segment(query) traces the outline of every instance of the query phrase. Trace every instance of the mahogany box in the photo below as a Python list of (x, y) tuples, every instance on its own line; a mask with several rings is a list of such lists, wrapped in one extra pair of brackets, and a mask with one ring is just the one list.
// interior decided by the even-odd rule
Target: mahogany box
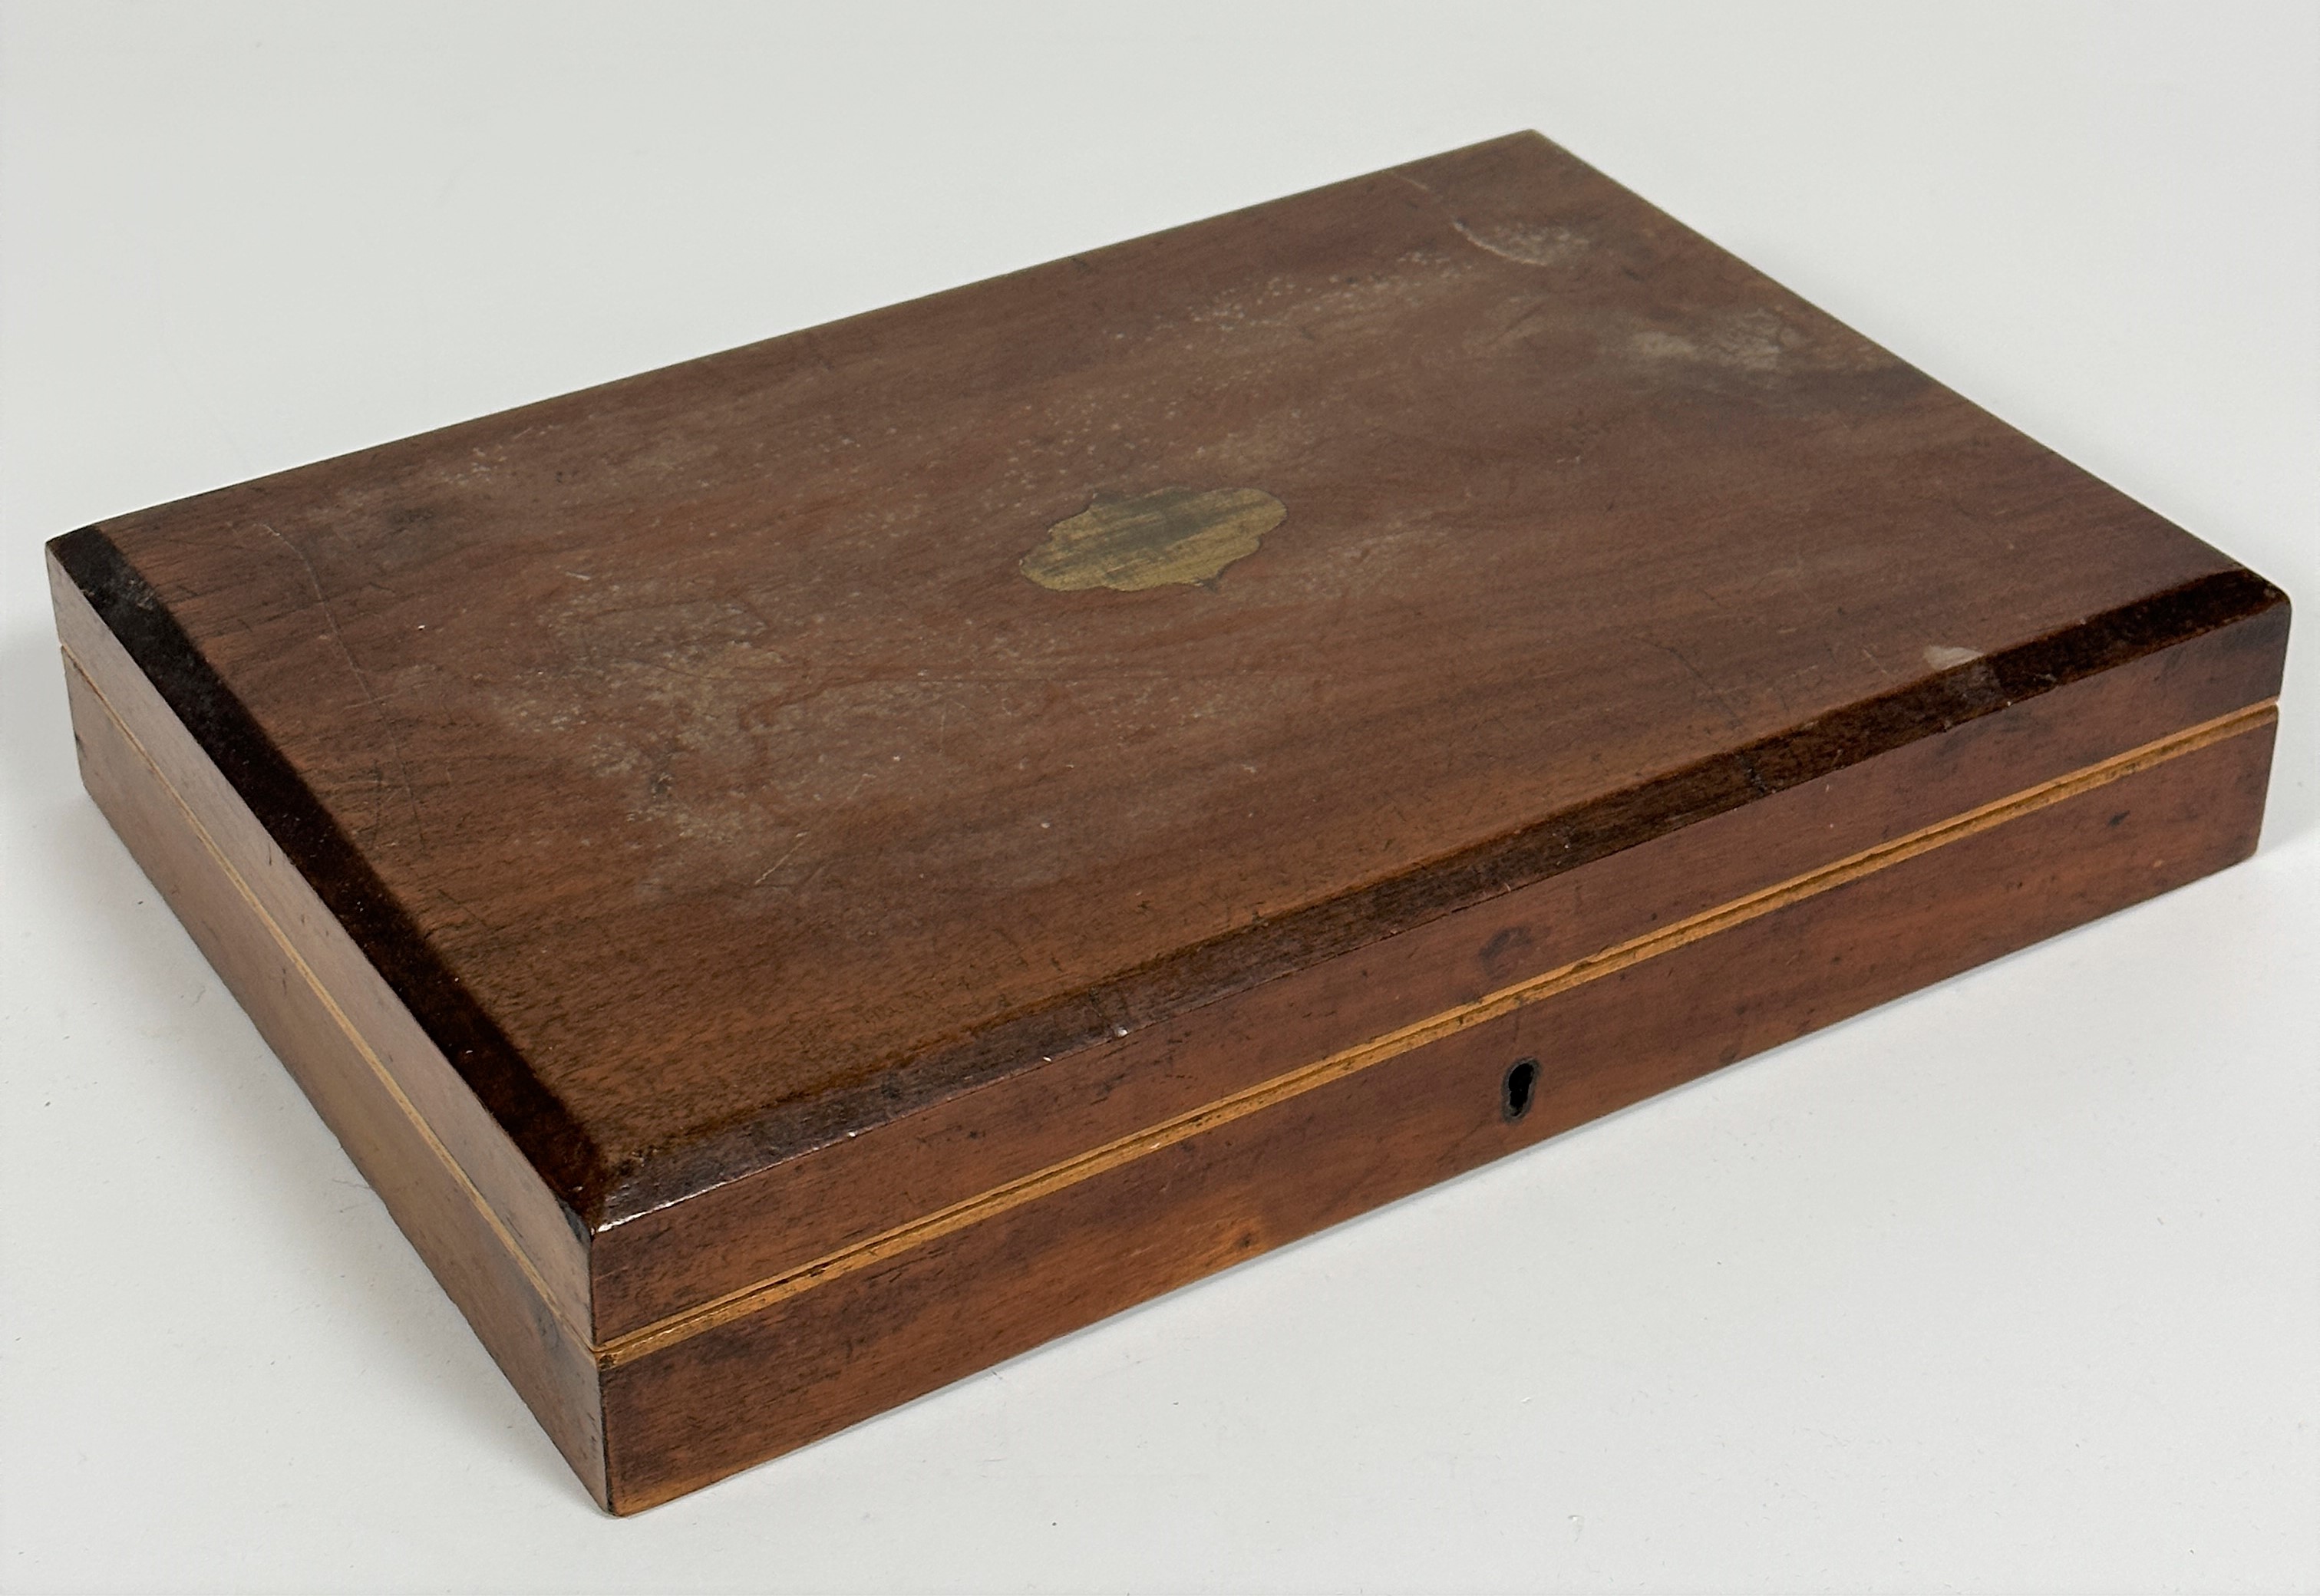
[(598, 1501), (628, 1513), (796, 1446), (1182, 1283), (2247, 856), (2259, 834), (2289, 612), (2279, 590), (1833, 320), (1536, 135), (1524, 134), (86, 528), (49, 546), (85, 782)]

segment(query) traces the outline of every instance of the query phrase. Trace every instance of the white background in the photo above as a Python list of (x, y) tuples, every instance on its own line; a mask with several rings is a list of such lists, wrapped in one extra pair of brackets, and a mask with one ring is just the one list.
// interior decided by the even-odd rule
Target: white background
[(1534, 125), (1946, 382), (2280, 582), (2320, 601), (2320, 6), (1292, 7), (1167, 5), (894, 9), (7, 5), (0, 70), (0, 662), (5, 664), (5, 1066), (0, 1074), (0, 1583), (11, 1590), (2320, 1590), (2320, 690), (2308, 630), (2292, 662), (2269, 828), (2254, 861), (1156, 1303), (634, 1521), (601, 1518), (77, 787), (37, 558), (42, 539), (110, 514)]

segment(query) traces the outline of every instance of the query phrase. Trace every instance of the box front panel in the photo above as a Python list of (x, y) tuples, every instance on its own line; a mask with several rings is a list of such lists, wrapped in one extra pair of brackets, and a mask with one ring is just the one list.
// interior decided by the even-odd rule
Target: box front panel
[[(1903, 993), (2223, 867), (2252, 850), (2261, 820), (2275, 718), (2258, 707), (2136, 758), (2125, 758), (1766, 897), (1633, 945), (1632, 957), (1580, 968), (1536, 999), (1412, 1046), (1124, 1145), (882, 1247), (871, 1247), (777, 1289), (604, 1349), (607, 1438), (615, 1511), (636, 1510), (813, 1439), (1158, 1293)], [(1528, 1060), (1536, 1067), (1513, 1102), (1509, 1074)]]

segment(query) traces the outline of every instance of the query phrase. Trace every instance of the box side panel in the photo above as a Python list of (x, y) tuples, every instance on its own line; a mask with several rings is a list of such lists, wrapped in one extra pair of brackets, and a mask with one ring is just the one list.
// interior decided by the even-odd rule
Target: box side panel
[(1850, 854), (2276, 694), (2289, 617), (2285, 603), (1799, 784), (1185, 1014), (998, 1082), (602, 1232), (594, 1245), (596, 1334), (601, 1341), (815, 1262), (885, 1230), (1329, 1053)]
[[(748, 1312), (624, 1357), (618, 1345), (607, 1348), (606, 1423), (614, 1511), (639, 1510), (821, 1436), (1151, 1296), (1957, 972), (2219, 869), (2252, 852), (2260, 826), (2275, 718), (2256, 712), (2176, 753), (2056, 791), (1981, 826), (1720, 927), (1512, 1011), (1174, 1139), (851, 1269), (831, 1272)], [(1540, 1062), (1534, 1106), (1516, 1123), (1501, 1111), (1506, 1071), (1524, 1056)]]
[[(548, 1435), (600, 1503), (607, 1499), (597, 1369), (578, 1316), (552, 1301), (548, 1284), (432, 1129), (422, 1121), (384, 1047), (353, 1019), (366, 1008), (342, 978), (353, 948), (328, 948), (328, 922), (269, 914), (252, 879), (263, 864), (233, 857), (220, 843), (215, 801), (199, 814), (144, 741), (131, 734), (68, 650), (65, 668), (82, 775), (92, 796), (542, 1424)], [(406, 1038), (393, 1049), (396, 1065), (407, 1066), (412, 1052)]]
[(258, 910), (285, 931), (388, 1075), (520, 1245), (558, 1312), (585, 1328), (590, 1311), (589, 1251), (575, 1220), (447, 1060), (442, 1050), (376, 970), (237, 791), (199, 745), (51, 553), (48, 565), (60, 643), (95, 690), (233, 868)]

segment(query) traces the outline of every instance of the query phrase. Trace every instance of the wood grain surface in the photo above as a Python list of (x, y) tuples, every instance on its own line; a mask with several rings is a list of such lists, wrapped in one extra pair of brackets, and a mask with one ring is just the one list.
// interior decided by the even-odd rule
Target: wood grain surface
[[(1694, 793), (1636, 797), (1669, 775), (1916, 691), (1966, 656), (1995, 657), (2237, 568), (1537, 139), (1526, 135), (103, 524), (65, 557), (94, 596), (177, 706), (216, 711), (204, 741), (536, 1165), (591, 1227), (632, 1216), (981, 1081), (1169, 1016), (1514, 884), (1490, 852), (1516, 830), (1622, 803), (1641, 830), (1688, 819)], [(1181, 487), (1266, 492), (1287, 517), (1210, 588), (1052, 593), (1023, 576), (1021, 559), (1097, 497)], [(2269, 602), (2260, 582), (2209, 597), (2244, 612)], [(1867, 749), (1805, 754), (1804, 780)]]
[(1863, 340), (1535, 135), (1519, 136), (100, 524), (50, 545), (87, 784), (601, 1502), (645, 1506), (1227, 1264), (2243, 856), (2256, 837), (2289, 611), (2279, 590)]

